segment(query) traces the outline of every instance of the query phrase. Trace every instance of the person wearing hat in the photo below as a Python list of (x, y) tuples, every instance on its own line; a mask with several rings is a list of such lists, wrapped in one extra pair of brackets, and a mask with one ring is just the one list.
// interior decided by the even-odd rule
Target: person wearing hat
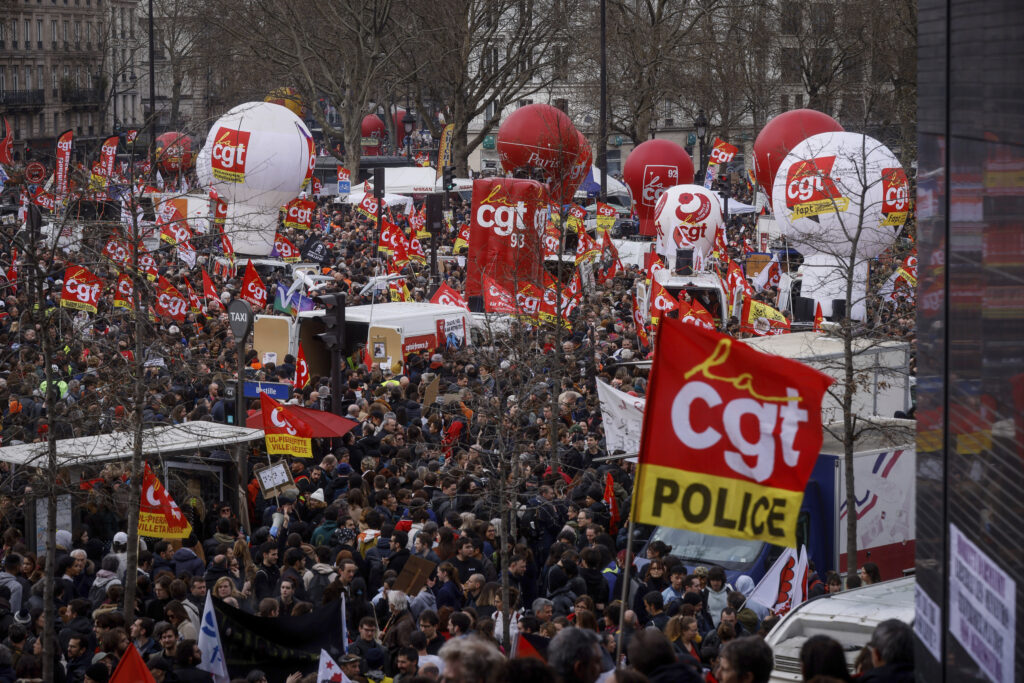
[[(110, 676), (110, 670), (107, 665), (101, 661), (90, 665), (85, 669), (83, 683), (108, 683)], [(100, 653), (105, 655), (105, 653)]]
[(393, 679), (385, 675), (384, 670), (386, 659), (386, 651), (380, 647), (372, 649), (365, 654), (365, 662), (366, 668), (365, 677), (368, 683), (393, 683)]
[(368, 683), (366, 678), (361, 674), (360, 669), (362, 661), (361, 657), (355, 654), (350, 653), (345, 655), (337, 661), (342, 671), (349, 680), (359, 683)]

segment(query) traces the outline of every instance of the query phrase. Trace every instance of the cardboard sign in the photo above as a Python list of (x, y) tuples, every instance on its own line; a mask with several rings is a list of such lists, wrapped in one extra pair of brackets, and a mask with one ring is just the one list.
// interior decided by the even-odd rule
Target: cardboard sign
[(394, 590), (399, 590), (409, 596), (415, 596), (426, 584), (428, 579), (434, 572), (437, 566), (434, 562), (417, 556), (412, 555), (407, 560), (394, 585)]
[(372, 359), (373, 363), (390, 362), (390, 358), (402, 358), (402, 336), (396, 328), (372, 327), (369, 331), (369, 347), (372, 352)]
[(268, 499), (290, 491), (298, 494), (298, 489), (294, 482), (290, 469), (285, 461), (281, 460), (267, 465), (259, 466), (254, 468), (254, 474), (263, 496)]

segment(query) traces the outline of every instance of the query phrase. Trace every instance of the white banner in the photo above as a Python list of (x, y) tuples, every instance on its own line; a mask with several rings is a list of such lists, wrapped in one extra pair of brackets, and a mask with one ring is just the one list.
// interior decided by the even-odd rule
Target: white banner
[(609, 454), (619, 450), (629, 454), (637, 454), (639, 450), (645, 402), (645, 398), (635, 397), (616, 389), (601, 381), (597, 381), (597, 388), (601, 406), (604, 430)]
[(808, 566), (806, 547), (802, 545), (799, 554), (794, 548), (786, 548), (755, 588), (747, 597), (747, 601), (760, 604), (768, 608), (772, 614), (784, 614), (805, 600), (803, 586)]

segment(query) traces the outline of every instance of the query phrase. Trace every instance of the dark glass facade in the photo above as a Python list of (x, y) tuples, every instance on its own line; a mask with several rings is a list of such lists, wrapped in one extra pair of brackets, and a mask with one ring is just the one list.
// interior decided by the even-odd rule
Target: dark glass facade
[[(983, 660), (994, 666), (993, 652), (1003, 635), (1012, 659), (1008, 680), (1024, 681), (1024, 598), (1024, 288), (1024, 4), (1018, 0), (919, 0), (918, 197), (919, 288), (918, 293), (918, 390), (917, 583), (941, 609), (941, 662), (919, 640), (916, 652), (917, 681), (1001, 680), (985, 671)], [(967, 606), (951, 587), (950, 565), (964, 556), (964, 545), (950, 543), (954, 526), (1017, 586), (1003, 604), (990, 604), (984, 614), (1002, 614), (1001, 630), (988, 631), (989, 637), (965, 648), (966, 631), (951, 632), (950, 615), (978, 606), (977, 599)], [(979, 590), (1001, 579), (990, 573), (978, 572)]]

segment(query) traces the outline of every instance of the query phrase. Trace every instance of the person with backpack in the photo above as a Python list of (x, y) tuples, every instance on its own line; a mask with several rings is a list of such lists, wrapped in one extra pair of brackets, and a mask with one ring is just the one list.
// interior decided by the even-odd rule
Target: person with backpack
[(339, 575), (330, 561), (331, 552), (329, 548), (322, 544), (316, 546), (315, 550), (317, 561), (311, 568), (305, 584), (307, 598), (315, 607), (323, 604), (324, 591)]
[(253, 591), (255, 600), (257, 604), (266, 597), (275, 597), (281, 574), (278, 564), (278, 543), (267, 540), (260, 547), (262, 560), (253, 580)]

